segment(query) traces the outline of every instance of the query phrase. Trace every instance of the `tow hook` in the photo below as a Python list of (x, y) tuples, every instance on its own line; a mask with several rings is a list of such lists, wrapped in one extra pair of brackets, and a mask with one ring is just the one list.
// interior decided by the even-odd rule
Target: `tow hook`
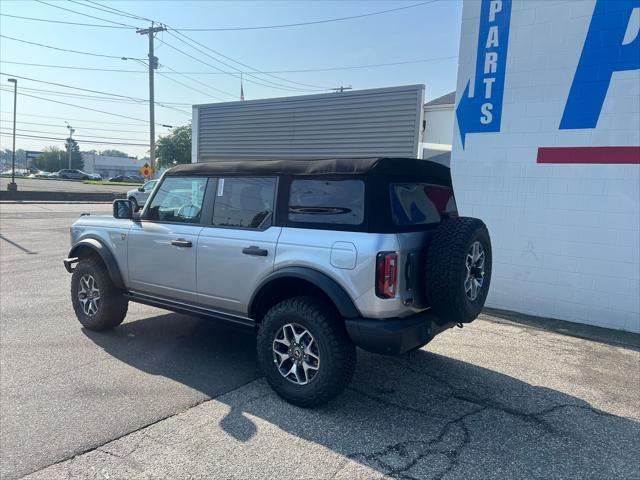
[(462, 329), (463, 328), (463, 324), (462, 322), (458, 322), (457, 324), (457, 328), (458, 327)]

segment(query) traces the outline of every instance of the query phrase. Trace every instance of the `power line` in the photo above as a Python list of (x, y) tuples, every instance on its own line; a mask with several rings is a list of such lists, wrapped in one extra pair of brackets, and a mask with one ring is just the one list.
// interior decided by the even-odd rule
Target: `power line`
[(108, 28), (117, 29), (129, 29), (130, 27), (112, 25), (90, 24), (77, 22), (73, 22), (57, 20), (29, 17), (8, 14), (0, 13), (0, 17), (8, 17), (18, 19), (33, 21), (43, 22), (48, 23), (63, 24), (79, 26), (88, 27)]
[[(445, 56), (412, 60), (373, 64), (353, 65), (319, 68), (297, 69), (285, 70), (249, 71), (243, 70), (242, 73), (261, 73), (265, 74), (276, 73), (302, 73), (321, 72), (345, 70), (375, 68), (413, 64), (426, 63), (445, 60), (457, 59), (458, 55)], [(2, 63), (49, 68), (55, 68), (81, 70), (100, 71), (128, 73), (142, 73), (146, 75), (147, 71), (137, 70), (111, 69), (56, 65), (40, 64), (0, 60), (0, 63)], [(208, 71), (204, 72), (200, 71), (194, 71), (178, 72), (174, 70), (171, 72), (162, 72), (166, 75), (170, 75), (174, 74), (179, 75), (232, 75), (239, 72), (225, 71)], [(159, 66), (169, 68), (165, 64)]]
[(99, 17), (94, 16), (74, 10), (63, 7), (57, 5), (51, 4), (42, 0), (36, 0), (37, 2), (48, 6), (54, 8), (73, 13), (85, 16), (86, 17), (103, 21), (109, 23), (129, 28), (137, 28), (134, 26), (113, 21)]
[(0, 34), (0, 38), (4, 38), (23, 43), (64, 52), (73, 53), (92, 56), (106, 58), (111, 58), (116, 59), (125, 60), (132, 57), (117, 56), (111, 55), (94, 53), (61, 48), (35, 42), (28, 41)]
[[(216, 70), (220, 71), (238, 78), (241, 72), (231, 73), (226, 72), (218, 67), (188, 53), (160, 39), (157, 39), (162, 43), (184, 55), (196, 61)], [(270, 88), (292, 91), (309, 91), (297, 88), (285, 86), (271, 85), (259, 82), (259, 81), (244, 78), (247, 82), (256, 84)], [(200, 53), (224, 65), (228, 65), (194, 46), (181, 39), (178, 39)], [(234, 98), (236, 95), (226, 93)]]
[(20, 95), (33, 98), (50, 102), (87, 110), (118, 117), (123, 118), (139, 121), (145, 123), (149, 121), (125, 115), (108, 112), (102, 110), (94, 109), (89, 107), (72, 104), (55, 100), (45, 98), (29, 94), (18, 92), (18, 95)]
[[(148, 144), (128, 143), (113, 142), (93, 141), (83, 141), (83, 143), (93, 145), (116, 145), (133, 146), (148, 147)], [(20, 134), (16, 134), (16, 137), (38, 139), (51, 140), (63, 142), (67, 142), (67, 138), (62, 138), (43, 136)], [(4, 136), (9, 137), (13, 134), (6, 133), (0, 133), (0, 136)]]
[[(131, 100), (83, 94), (79, 94), (42, 89), (31, 88), (25, 87), (21, 87), (21, 91), (33, 92), (61, 97), (70, 98), (85, 99), (91, 101), (99, 101), (111, 103), (146, 106), (146, 100), (142, 99), (138, 100)], [(176, 107), (156, 102), (156, 105), (190, 116), (191, 116), (191, 113)], [(0, 87), (0, 91), (13, 92), (12, 88)], [(191, 106), (191, 104), (181, 104), (178, 105)]]
[[(149, 134), (149, 131), (130, 130), (120, 129), (98, 128), (94, 127), (86, 127), (82, 126), (81, 128), (84, 132), (85, 130), (94, 131), (104, 131), (111, 132), (128, 133), (132, 133)], [(42, 126), (51, 126), (51, 123), (30, 122), (21, 120), (19, 124)], [(13, 119), (1, 119), (0, 117), (0, 122), (11, 123)], [(73, 120), (72, 118), (68, 120)]]
[(159, 72), (157, 72), (158, 75), (169, 80), (186, 88), (190, 89), (199, 93), (207, 97), (208, 98), (215, 98), (219, 100), (224, 101), (218, 97), (214, 97), (210, 94), (182, 82), (171, 77), (166, 76), (166, 74)]
[[(119, 122), (99, 121), (82, 119), (65, 117), (59, 117), (47, 115), (35, 114), (31, 114), (21, 112), (17, 114), (21, 117), (23, 116), (43, 118), (58, 120), (62, 120), (83, 122), (87, 123), (108, 124), (118, 125), (125, 126), (127, 125), (132, 126), (140, 126), (140, 123), (127, 123)], [(9, 114), (13, 114), (13, 112), (7, 111), (1, 111), (1, 113)]]
[[(114, 13), (114, 15), (119, 14), (130, 18), (148, 21), (149, 22), (153, 21), (153, 20), (123, 11), (110, 6), (104, 5), (95, 1), (87, 0), (87, 2), (104, 8), (92, 7), (89, 5), (85, 5), (85, 6), (96, 9), (101, 10), (106, 12), (105, 8), (118, 13)], [(113, 12), (108, 12), (111, 13)]]
[[(130, 100), (137, 102), (146, 102), (147, 99), (102, 91), (83, 88), (60, 83), (45, 81), (23, 76), (0, 72), (0, 75), (4, 75), (15, 78), (51, 85), (82, 91), (115, 97)], [(161, 103), (185, 106), (191, 106), (191, 104), (172, 102), (163, 102)], [(63, 92), (40, 90), (44, 92), (57, 93), (61, 93), (66, 94)], [(81, 96), (80, 95), (67, 93), (67, 95)], [(155, 103), (160, 105), (160, 101)]]
[[(234, 59), (230, 57), (224, 55), (194, 40), (182, 33), (178, 32), (178, 34), (184, 37), (190, 41), (197, 44), (218, 55), (229, 60), (249, 68), (253, 68)], [(240, 73), (240, 70), (233, 66), (225, 63), (218, 59), (201, 51), (192, 45), (181, 39), (169, 32), (173, 37), (185, 43), (192, 48), (208, 56), (214, 60), (236, 70)], [(304, 84), (300, 82), (290, 81), (274, 75), (268, 74), (268, 76), (284, 81), (291, 83), (314, 88), (317, 88), (321, 90), (326, 90), (326, 87), (321, 87), (313, 85)], [(247, 74), (250, 76), (260, 80), (260, 81), (267, 82), (280, 87), (294, 91), (294, 89), (282, 84), (275, 82), (263, 79), (253, 74)], [(113, 9), (111, 6), (106, 8), (117, 11), (120, 15), (124, 15), (128, 17), (132, 17), (132, 15), (128, 13), (121, 10)], [(90, 2), (101, 7), (106, 7), (96, 2)], [(175, 47), (173, 48), (177, 50), (181, 53), (186, 54)], [(265, 86), (270, 87), (270, 85), (258, 84)], [(154, 21), (147, 19), (153, 24)], [(298, 89), (299, 91), (303, 91), (302, 89)], [(251, 83), (251, 80), (246, 80)], [(163, 43), (167, 44), (166, 43), (159, 40)], [(74, 3), (79, 3), (78, 1)], [(74, 13), (79, 13), (78, 11)], [(142, 16), (138, 18), (143, 18)], [(191, 56), (190, 56), (192, 58), (196, 58)], [(257, 83), (256, 81), (252, 83)], [(43, 1), (39, 0), (37, 1)]]
[[(222, 57), (249, 69), (256, 70), (255, 67), (251, 67), (251, 66), (236, 60), (217, 51), (201, 43), (182, 33), (176, 32), (181, 36), (202, 47)], [(268, 73), (261, 71), (257, 70), (258, 73), (274, 78), (278, 80), (302, 86), (311, 88), (316, 89), (326, 90), (327, 87), (310, 84), (303, 83), (294, 81)], [(177, 38), (170, 30), (168, 34), (175, 38)], [(246, 74), (250, 74), (250, 72), (242, 72)]]
[(171, 28), (175, 31), (236, 31), (249, 30), (272, 29), (305, 26), (344, 21), (379, 15), (418, 7), (439, 1), (437, 0), (430, 0), (414, 4), (396, 8), (356, 15), (321, 20), (283, 24), (257, 26), (237, 27), (207, 28)]
[[(230, 96), (235, 98), (235, 95), (233, 95), (217, 88), (195, 79), (193, 79), (184, 74), (181, 73), (166, 65), (163, 65), (164, 67), (169, 69), (174, 73), (186, 78), (191, 81), (204, 86), (208, 88)], [(156, 72), (160, 75), (164, 76), (163, 72)], [(218, 97), (213, 97), (219, 100), (224, 101)], [(207, 94), (208, 97), (212, 95)], [(200, 90), (195, 90), (198, 91)]]
[[(138, 142), (145, 141), (138, 138), (125, 138), (117, 137), (95, 136), (90, 135), (85, 137), (83, 134), (82, 138), (78, 137), (74, 137), (74, 141), (75, 140), (81, 141), (85, 139), (92, 139), (115, 140), (136, 141)], [(54, 135), (58, 134), (59, 132), (44, 131), (40, 130), (22, 129), (17, 129), (18, 132), (41, 133), (45, 134)], [(8, 128), (3, 129), (12, 132), (12, 130)], [(60, 127), (63, 128), (67, 127)]]

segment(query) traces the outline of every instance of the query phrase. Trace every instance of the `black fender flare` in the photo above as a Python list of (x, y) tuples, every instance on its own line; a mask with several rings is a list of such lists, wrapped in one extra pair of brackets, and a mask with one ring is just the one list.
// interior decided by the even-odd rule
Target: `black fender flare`
[(260, 298), (262, 290), (275, 280), (282, 278), (295, 278), (309, 282), (323, 291), (335, 305), (342, 317), (347, 318), (355, 318), (361, 316), (353, 301), (344, 289), (334, 280), (325, 274), (311, 268), (305, 267), (286, 267), (275, 271), (263, 280), (255, 291), (250, 301), (248, 311), (252, 319), (256, 306), (256, 301)]
[(80, 251), (85, 248), (91, 249), (99, 255), (106, 267), (110, 277), (115, 286), (119, 289), (124, 290), (125, 286), (118, 265), (112, 252), (106, 247), (102, 241), (94, 238), (85, 238), (76, 243), (71, 249), (68, 256), (70, 258), (78, 257)]

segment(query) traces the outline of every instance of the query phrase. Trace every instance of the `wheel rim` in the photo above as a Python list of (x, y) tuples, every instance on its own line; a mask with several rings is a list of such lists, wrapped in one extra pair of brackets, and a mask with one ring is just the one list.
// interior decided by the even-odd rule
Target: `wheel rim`
[(319, 370), (320, 364), (320, 357), (317, 342), (307, 328), (295, 323), (288, 323), (279, 329), (272, 344), (273, 360), (280, 374), (289, 381), (298, 385), (305, 385), (311, 382), (316, 376)]
[(101, 298), (99, 289), (95, 278), (89, 274), (85, 274), (80, 278), (78, 290), (78, 298), (81, 304), (84, 313), (88, 316), (94, 316), (98, 311)]
[(485, 276), (485, 272), (484, 268), (485, 264), (485, 253), (482, 244), (478, 241), (474, 241), (470, 247), (467, 254), (465, 263), (466, 271), (466, 275), (464, 283), (465, 292), (469, 300), (473, 301), (477, 299), (481, 292), (483, 285)]

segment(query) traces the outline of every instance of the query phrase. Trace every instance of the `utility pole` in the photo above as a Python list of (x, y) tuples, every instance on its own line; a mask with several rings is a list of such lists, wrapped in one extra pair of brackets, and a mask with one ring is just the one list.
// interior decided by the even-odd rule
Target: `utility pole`
[(72, 165), (72, 136), (75, 131), (76, 130), (72, 128), (72, 126), (67, 123), (67, 128), (69, 129), (68, 150), (68, 168), (71, 169)]
[(347, 86), (342, 86), (330, 89), (337, 93), (341, 93), (345, 90), (351, 90), (352, 88), (351, 84)]
[(158, 66), (158, 60), (154, 53), (154, 35), (158, 32), (168, 30), (163, 26), (154, 27), (154, 22), (152, 22), (150, 28), (144, 29), (137, 29), (136, 33), (143, 35), (148, 35), (149, 45), (149, 50), (148, 54), (149, 62), (149, 101), (150, 123), (150, 165), (153, 170), (155, 170), (155, 117), (154, 82), (154, 71)]
[(13, 140), (12, 163), (12, 176), (11, 183), (8, 184), (7, 189), (10, 191), (17, 191), (17, 185), (15, 182), (15, 161), (16, 147), (15, 143), (16, 135), (16, 109), (17, 87), (17, 79), (9, 78), (7, 81), (14, 84), (14, 100), (13, 123)]

